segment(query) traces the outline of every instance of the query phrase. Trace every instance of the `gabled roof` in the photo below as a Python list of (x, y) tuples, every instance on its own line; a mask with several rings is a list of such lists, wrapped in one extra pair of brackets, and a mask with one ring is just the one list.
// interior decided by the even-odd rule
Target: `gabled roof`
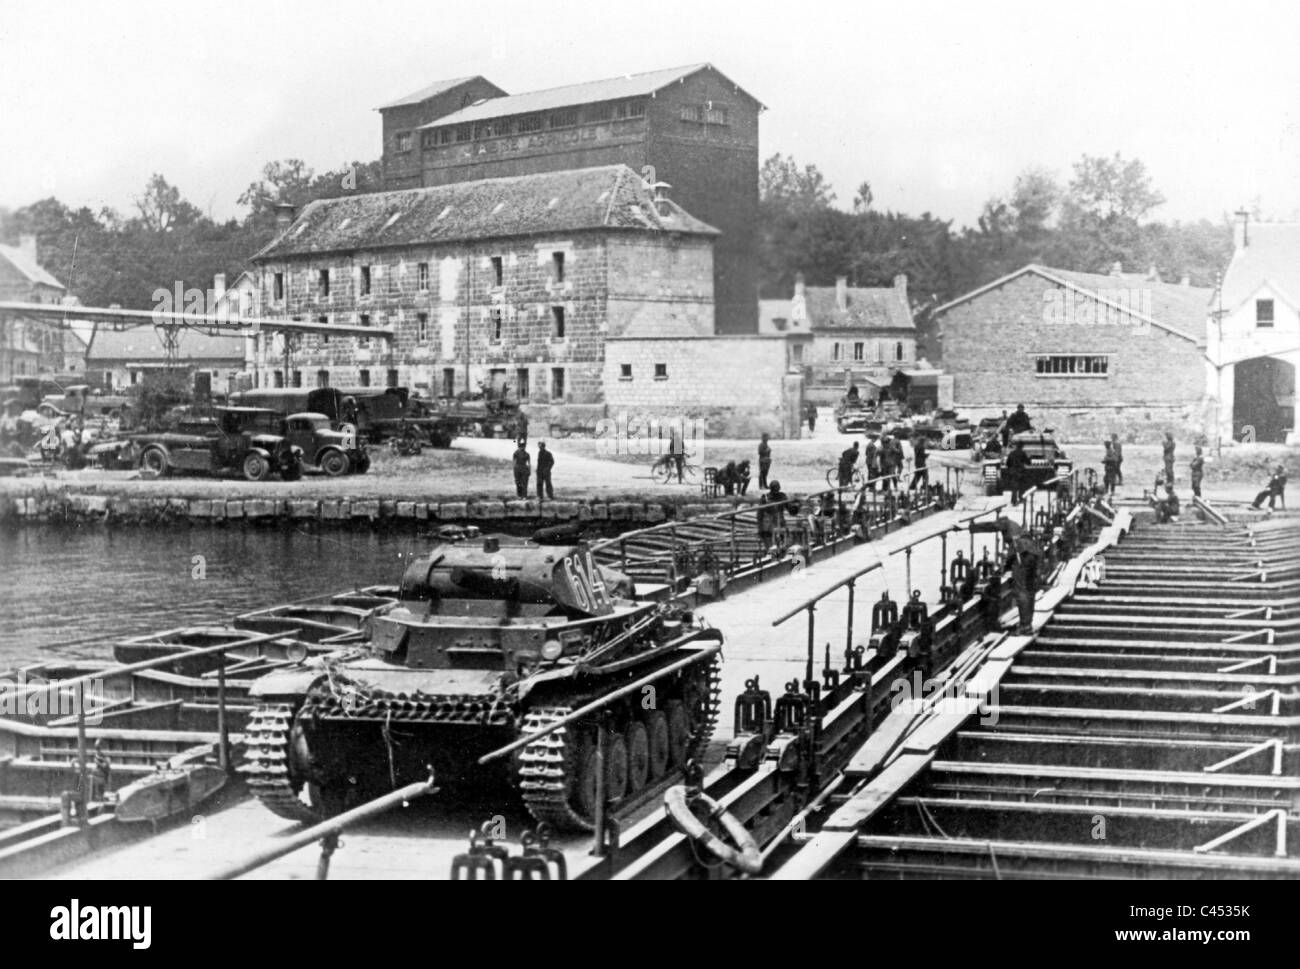
[[(153, 327), (139, 327), (118, 331), (99, 327), (93, 335), (86, 355), (88, 366), (93, 367), (94, 362), (122, 360), (132, 362), (165, 361), (166, 353), (160, 334)], [(214, 336), (188, 329), (178, 331), (178, 359), (182, 362), (192, 359), (218, 359), (243, 360), (245, 351), (245, 338), (237, 336)]]
[(1252, 297), (1266, 282), (1296, 308), (1300, 309), (1296, 301), (1300, 299), (1300, 223), (1255, 223), (1247, 226), (1247, 247), (1234, 251), (1222, 281), (1222, 307), (1230, 312)]
[[(1064, 270), (1030, 264), (935, 308), (932, 315), (937, 316), (960, 304), (980, 296), (1026, 274), (1034, 274), (1056, 285), (1071, 289), (1129, 314), (1138, 319), (1196, 343), (1204, 343), (1212, 290), (1147, 279), (1144, 275), (1139, 281), (1128, 274), (1120, 276)], [(1122, 305), (1106, 296), (1104, 291), (1135, 288), (1150, 290), (1152, 312), (1148, 315), (1131, 306)]]
[[(704, 70), (711, 70), (727, 80), (707, 62), (683, 67), (667, 69), (483, 100), (425, 125), (425, 129), (593, 103), (649, 95)], [(764, 107), (750, 95), (730, 82), (740, 93)]]
[(476, 75), (440, 81), (377, 108), (376, 110), (383, 111), (389, 109), (417, 104), (468, 82), (486, 79)]
[(28, 253), (18, 247), (0, 244), (0, 258), (4, 258), (19, 272), (32, 283), (44, 285), (62, 290), (66, 288), (51, 274), (30, 257)]
[(914, 323), (911, 312), (899, 290), (892, 287), (847, 287), (847, 310), (840, 310), (837, 305), (835, 287), (807, 287), (804, 292), (811, 329), (817, 331), (840, 329), (881, 328), (897, 328), (914, 329)]
[(562, 171), (314, 201), (306, 206), (294, 223), (253, 258), (255, 262), (306, 254), (603, 229), (717, 235), (719, 231), (690, 215), (673, 202), (663, 202), (666, 213), (659, 212), (639, 176), (624, 164)]

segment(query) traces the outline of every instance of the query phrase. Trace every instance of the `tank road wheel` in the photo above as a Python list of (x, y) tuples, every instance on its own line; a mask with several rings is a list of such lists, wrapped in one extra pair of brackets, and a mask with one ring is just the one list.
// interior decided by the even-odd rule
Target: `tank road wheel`
[(625, 741), (627, 753), (627, 790), (629, 794), (639, 793), (646, 785), (649, 779), (650, 765), (648, 732), (644, 723), (632, 719), (625, 732)]
[(289, 760), (290, 777), (300, 777), (301, 789), (299, 798), (317, 818), (328, 818), (345, 811), (350, 785), (345, 777), (332, 777), (313, 758), (308, 730), (304, 727), (301, 713), (296, 720), (290, 735)]
[(312, 761), (310, 741), (302, 726), (302, 714), (295, 715), (294, 705), (287, 703), (260, 704), (252, 714), (245, 730), (245, 761), (241, 770), (251, 791), (266, 808), (279, 816), (293, 821), (314, 822), (342, 810), (348, 789), (347, 781), (342, 778), (330, 784)]
[(326, 475), (333, 477), (346, 475), (350, 469), (350, 462), (347, 456), (338, 450), (330, 450), (321, 458), (320, 466)]
[(668, 702), (666, 711), (667, 717), (669, 764), (674, 768), (681, 768), (685, 764), (690, 739), (691, 727), (685, 705), (679, 699)]
[[(621, 734), (611, 732), (606, 735), (604, 747), (604, 797), (606, 804), (614, 803), (626, 796), (628, 783), (628, 754), (626, 745)], [(579, 757), (579, 769), (575, 784), (576, 806), (584, 819), (594, 819), (596, 808), (597, 784), (597, 751), (594, 736), (586, 744)]]
[(242, 462), (242, 473), (247, 480), (254, 482), (262, 481), (268, 476), (270, 468), (268, 463), (261, 455), (254, 453), (249, 453)]
[(143, 470), (159, 476), (167, 475), (168, 465), (166, 454), (159, 448), (148, 448), (142, 454), (139, 460), (139, 467)]
[(650, 781), (657, 781), (667, 772), (669, 763), (669, 731), (667, 718), (663, 711), (655, 710), (649, 713), (645, 720), (647, 739), (648, 767)]

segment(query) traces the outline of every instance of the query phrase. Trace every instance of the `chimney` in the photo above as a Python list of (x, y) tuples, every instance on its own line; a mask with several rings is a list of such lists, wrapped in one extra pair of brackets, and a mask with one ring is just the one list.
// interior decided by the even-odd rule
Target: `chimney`
[(653, 202), (656, 211), (661, 218), (672, 218), (674, 214), (673, 207), (666, 194), (665, 190), (673, 187), (669, 184), (664, 182), (657, 182), (653, 184), (654, 191)]
[(38, 253), (37, 238), (34, 234), (22, 234), (20, 236), (18, 249), (34, 264), (39, 265)]
[(1115, 261), (1112, 265), (1110, 272), (1110, 275), (1114, 277), (1121, 277), (1123, 270), (1122, 263), (1119, 261)]
[(1234, 226), (1234, 249), (1239, 250), (1246, 248), (1249, 242), (1248, 235), (1248, 229), (1249, 213), (1244, 210), (1239, 210), (1234, 213), (1235, 217)]
[(836, 276), (835, 293), (836, 309), (843, 312), (848, 310), (847, 277), (843, 276)]
[(1184, 273), (1180, 280), (1180, 286), (1185, 287), (1190, 287), (1190, 275)]
[(293, 221), (295, 214), (295, 207), (292, 203), (284, 202), (280, 202), (275, 205), (276, 221), (277, 230), (282, 230), (288, 227)]
[(794, 295), (796, 299), (803, 299), (805, 296), (805, 279), (803, 273), (796, 273), (794, 285)]
[(1151, 265), (1145, 280), (1151, 282), (1159, 282), (1161, 281), (1158, 269), (1155, 265)]
[(904, 307), (910, 308), (908, 296), (908, 282), (906, 274), (900, 273), (894, 277), (893, 284), (896, 293), (899, 297)]

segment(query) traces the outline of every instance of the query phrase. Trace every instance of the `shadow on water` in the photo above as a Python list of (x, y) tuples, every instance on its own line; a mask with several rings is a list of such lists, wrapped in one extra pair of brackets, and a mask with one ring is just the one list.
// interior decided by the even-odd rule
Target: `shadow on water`
[(397, 583), (408, 560), (429, 547), (430, 540), (415, 535), (364, 531), (318, 533), (292, 529), (132, 529), (38, 527), (0, 531), (0, 668), (57, 656), (109, 658), (113, 640), (188, 624), (219, 623), (242, 611), (376, 583)]

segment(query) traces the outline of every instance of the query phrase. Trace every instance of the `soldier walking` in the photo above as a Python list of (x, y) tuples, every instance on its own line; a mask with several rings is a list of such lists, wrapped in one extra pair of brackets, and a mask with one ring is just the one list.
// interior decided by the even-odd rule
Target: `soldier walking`
[(516, 450), (513, 455), (513, 471), (517, 495), (520, 498), (526, 498), (528, 494), (529, 481), (531, 474), (531, 458), (523, 443), (518, 443)]
[(924, 436), (917, 435), (914, 447), (914, 472), (908, 490), (916, 490), (919, 484), (923, 483), (928, 488), (929, 484), (927, 463), (927, 453)]
[(537, 496), (539, 500), (544, 498), (554, 499), (554, 494), (551, 477), (554, 460), (553, 454), (547, 449), (544, 442), (539, 442), (536, 474), (537, 482)]
[(1204, 463), (1203, 450), (1201, 445), (1195, 445), (1195, 454), (1190, 464), (1191, 482), (1191, 487), (1193, 495), (1198, 498), (1201, 497), (1201, 486), (1203, 478)]
[(838, 465), (838, 483), (841, 488), (850, 484), (854, 468), (859, 456), (859, 443), (855, 441), (849, 448), (842, 452)]
[(772, 460), (768, 433), (763, 433), (758, 448), (758, 486), (761, 490), (767, 487), (767, 480)]

